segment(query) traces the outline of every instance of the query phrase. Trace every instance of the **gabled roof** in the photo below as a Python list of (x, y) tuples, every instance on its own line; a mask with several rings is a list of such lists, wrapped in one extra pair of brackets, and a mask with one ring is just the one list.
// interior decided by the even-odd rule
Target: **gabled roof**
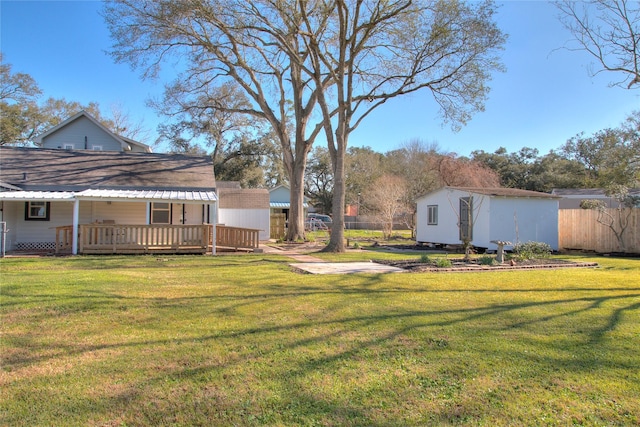
[(112, 132), (91, 115), (84, 110), (83, 110), (75, 115), (67, 119), (43, 133), (35, 137), (34, 139), (37, 143), (42, 144), (43, 139), (71, 123), (83, 117), (87, 118), (89, 120), (120, 143), (122, 147), (123, 151), (129, 151), (132, 149), (128, 145), (135, 145), (142, 148), (144, 152), (151, 153), (151, 148), (147, 145), (129, 138), (118, 135)]
[(146, 153), (134, 153), (82, 150), (78, 151), (35, 148), (0, 147), (0, 181), (23, 190), (40, 191), (81, 191), (89, 189), (169, 190), (214, 190), (216, 186), (212, 161), (209, 156), (195, 156)]
[(527, 190), (511, 188), (504, 188), (500, 187), (496, 188), (466, 187), (443, 187), (419, 197), (419, 199), (423, 198), (431, 194), (444, 190), (455, 190), (469, 193), (478, 194), (495, 197), (531, 198), (548, 199), (559, 199), (560, 197), (551, 194)]

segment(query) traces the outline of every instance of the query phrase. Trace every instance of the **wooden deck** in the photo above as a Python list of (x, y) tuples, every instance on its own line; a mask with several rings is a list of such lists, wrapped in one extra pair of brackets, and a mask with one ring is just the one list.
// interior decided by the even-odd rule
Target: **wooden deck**
[[(196, 225), (132, 225), (100, 224), (81, 224), (78, 231), (78, 254), (146, 254), (161, 253), (184, 254), (205, 254), (212, 251), (212, 225), (208, 224)], [(259, 247), (259, 230), (220, 226), (216, 226), (216, 247), (238, 250), (253, 250)], [(71, 253), (73, 242), (73, 226), (68, 226), (56, 227), (56, 253)]]

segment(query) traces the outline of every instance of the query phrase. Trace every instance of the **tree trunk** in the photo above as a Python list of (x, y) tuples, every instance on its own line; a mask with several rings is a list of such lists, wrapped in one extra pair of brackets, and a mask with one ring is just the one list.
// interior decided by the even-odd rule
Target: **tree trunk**
[(334, 165), (334, 180), (332, 213), (333, 219), (329, 244), (323, 251), (328, 252), (345, 252), (344, 223), (344, 211), (346, 190), (344, 176), (344, 164), (346, 152), (346, 136), (342, 141), (338, 135), (337, 140), (337, 148), (335, 158), (332, 158)]
[(306, 163), (306, 157), (302, 157), (298, 156), (293, 162), (290, 175), (290, 205), (288, 225), (286, 240), (291, 241), (304, 240), (305, 236), (304, 219), (304, 174)]

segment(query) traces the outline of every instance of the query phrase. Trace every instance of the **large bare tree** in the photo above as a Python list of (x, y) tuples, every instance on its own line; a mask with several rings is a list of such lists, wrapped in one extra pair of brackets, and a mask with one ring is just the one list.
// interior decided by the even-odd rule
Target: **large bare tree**
[(313, 78), (315, 86), (325, 89), (318, 92), (318, 103), (323, 116), (323, 123), (334, 170), (333, 229), (327, 251), (344, 251), (345, 156), (350, 135), (370, 113), (393, 98), (425, 90), (430, 93), (438, 104), (443, 118), (457, 128), (466, 123), (474, 112), (482, 110), (488, 91), (487, 83), (492, 72), (501, 68), (497, 54), (505, 42), (505, 37), (492, 20), (496, 6), (490, 1), (468, 3), (457, 1), (355, 1), (336, 0), (322, 3), (332, 6), (326, 17), (302, 13), (305, 50), (310, 53), (310, 69), (305, 69)]
[[(316, 3), (249, 0), (159, 0), (155, 1), (118, 0), (107, 3), (103, 13), (115, 42), (112, 53), (116, 61), (129, 63), (141, 69), (143, 78), (157, 77), (162, 65), (171, 64), (182, 71), (171, 90), (182, 90), (181, 100), (191, 96), (204, 103), (203, 107), (252, 116), (270, 124), (281, 145), (283, 160), (291, 189), (290, 218), (287, 239), (294, 240), (304, 237), (303, 208), (303, 179), (307, 156), (316, 137), (323, 128), (307, 129), (317, 103), (317, 93), (325, 88), (309, 85), (301, 67), (308, 59), (300, 29), (302, 24), (300, 9), (326, 14), (321, 5)], [(242, 89), (250, 101), (249, 105), (230, 105), (211, 95), (212, 89), (230, 83)]]
[(582, 1), (567, 0), (555, 2), (561, 13), (561, 22), (570, 31), (574, 38), (567, 47), (568, 49), (586, 51), (597, 61), (596, 69), (592, 69), (592, 74), (597, 74), (603, 71), (618, 73), (622, 75), (622, 79), (611, 84), (629, 89), (640, 88), (640, 3), (636, 0), (598, 0)]
[[(113, 0), (106, 5), (104, 15), (116, 43), (112, 51), (115, 59), (142, 68), (144, 77), (156, 76), (164, 60), (175, 54), (176, 66), (184, 70), (179, 79), (186, 93), (200, 94), (210, 86), (233, 81), (243, 89), (252, 103), (251, 107), (232, 111), (268, 120), (280, 141), (291, 188), (291, 207), (288, 240), (304, 236), (302, 209), (304, 168), (309, 151), (320, 132), (327, 139), (335, 180), (333, 205), (334, 227), (328, 250), (344, 251), (344, 162), (349, 136), (371, 112), (392, 98), (428, 88), (438, 103), (443, 117), (457, 127), (465, 123), (475, 111), (482, 110), (488, 90), (486, 85), (492, 71), (500, 67), (496, 53), (506, 39), (493, 22), (494, 4), (490, 1), (467, 3), (457, 1), (291, 0), (159, 0), (155, 1)], [(227, 107), (211, 99), (211, 106), (222, 109)]]

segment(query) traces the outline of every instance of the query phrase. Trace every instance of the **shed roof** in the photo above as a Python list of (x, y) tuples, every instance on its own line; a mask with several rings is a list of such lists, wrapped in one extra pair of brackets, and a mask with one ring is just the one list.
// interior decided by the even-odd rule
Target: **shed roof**
[(78, 151), (34, 148), (0, 147), (0, 181), (27, 190), (56, 191), (81, 191), (86, 189), (181, 190), (198, 191), (208, 191), (216, 188), (212, 159), (207, 156), (193, 156), (168, 154), (117, 152), (82, 150)]
[(439, 191), (447, 189), (450, 190), (455, 190), (464, 192), (484, 195), (492, 197), (502, 197), (525, 198), (554, 199), (559, 199), (560, 197), (551, 194), (527, 190), (511, 188), (504, 188), (500, 187), (494, 188), (470, 187), (444, 187), (426, 194), (419, 198), (422, 198)]

